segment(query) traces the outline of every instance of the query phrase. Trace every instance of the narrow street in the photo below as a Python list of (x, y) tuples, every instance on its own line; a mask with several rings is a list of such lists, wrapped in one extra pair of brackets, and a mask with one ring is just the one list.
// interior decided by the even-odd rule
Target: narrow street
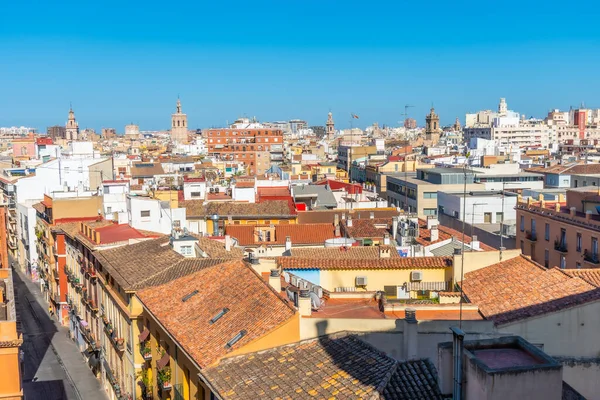
[(14, 270), (13, 276), (18, 326), (23, 335), (24, 366), (23, 377), (23, 389), (26, 400), (55, 400), (64, 399), (107, 400), (99, 382), (85, 363), (75, 344), (67, 336), (68, 329), (59, 325), (56, 321), (50, 318), (38, 284), (32, 282), (20, 271)]

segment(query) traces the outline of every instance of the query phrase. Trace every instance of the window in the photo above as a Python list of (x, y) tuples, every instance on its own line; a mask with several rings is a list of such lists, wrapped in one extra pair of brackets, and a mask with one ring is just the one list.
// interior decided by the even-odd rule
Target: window
[(550, 226), (547, 222), (545, 225), (545, 240), (548, 241), (549, 241), (550, 235)]
[(598, 239), (596, 238), (592, 238), (592, 249), (591, 247), (592, 254), (594, 258), (597, 258), (598, 254)]
[(576, 263), (576, 269), (581, 269), (581, 263), (577, 262)]
[(531, 221), (531, 231), (532, 235), (534, 235), (535, 237), (536, 231), (536, 221), (537, 220), (533, 219)]
[(107, 207), (106, 211), (107, 213), (111, 213), (112, 211), (112, 207)]
[(199, 192), (191, 192), (190, 195), (191, 193), (191, 197), (200, 197), (201, 195), (201, 193)]
[(437, 199), (437, 192), (424, 192), (423, 194), (423, 198), (426, 199)]
[(524, 216), (521, 216), (520, 219), (520, 231), (523, 232), (524, 232), (525, 228), (525, 220)]
[(140, 212), (140, 215), (142, 218), (146, 217), (150, 217), (150, 210), (144, 210)]
[(544, 266), (547, 268), (549, 268), (549, 250), (545, 250), (544, 255)]
[(560, 260), (560, 269), (565, 269), (566, 267), (566, 259), (565, 255), (561, 255)]
[(424, 216), (425, 215), (437, 215), (437, 209), (435, 208), (429, 208), (427, 209), (423, 209)]
[(499, 223), (503, 223), (503, 212), (496, 212), (496, 222)]
[(181, 246), (181, 254), (184, 255), (192, 255), (192, 246), (188, 246), (190, 245), (186, 246)]
[[(576, 247), (576, 251), (579, 252), (581, 252), (582, 242), (582, 237), (581, 233), (577, 233)], [(564, 229), (561, 229), (561, 242), (562, 244), (563, 233)]]

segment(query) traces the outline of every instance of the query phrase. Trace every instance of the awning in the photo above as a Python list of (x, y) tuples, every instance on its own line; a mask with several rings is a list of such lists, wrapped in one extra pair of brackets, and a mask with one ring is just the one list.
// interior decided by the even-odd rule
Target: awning
[(165, 353), (161, 358), (161, 359), (157, 361), (157, 369), (159, 370), (164, 368), (169, 362), (170, 358), (169, 354), (165, 352)]
[(144, 329), (140, 334), (138, 337), (140, 342), (144, 342), (148, 337), (150, 333), (148, 329), (146, 328), (144, 328)]
[(448, 290), (448, 282), (407, 282), (407, 290), (410, 291), (426, 290), (433, 291), (444, 291)]

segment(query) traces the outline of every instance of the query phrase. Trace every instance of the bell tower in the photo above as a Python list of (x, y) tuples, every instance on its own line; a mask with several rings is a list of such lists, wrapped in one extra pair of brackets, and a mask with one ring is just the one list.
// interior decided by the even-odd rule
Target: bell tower
[(171, 136), (171, 140), (183, 144), (188, 143), (188, 132), (187, 115), (181, 112), (181, 103), (179, 97), (176, 104), (176, 113), (172, 114), (172, 120), (170, 134)]
[(330, 111), (328, 114), (328, 118), (326, 124), (326, 134), (328, 138), (328, 139), (332, 139), (335, 133), (335, 128), (334, 121), (332, 117), (332, 113)]
[(79, 136), (79, 130), (78, 123), (76, 120), (72, 106), (71, 106), (69, 111), (69, 115), (68, 120), (66, 126), (65, 139), (68, 140), (77, 140)]
[(435, 109), (432, 107), (429, 114), (426, 117), (426, 140), (430, 140), (434, 143), (438, 143), (441, 132), (439, 121), (439, 116), (435, 113)]

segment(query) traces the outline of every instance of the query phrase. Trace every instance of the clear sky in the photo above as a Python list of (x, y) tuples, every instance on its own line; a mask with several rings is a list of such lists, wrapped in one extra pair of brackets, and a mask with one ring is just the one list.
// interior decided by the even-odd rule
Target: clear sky
[(240, 116), (255, 116), (262, 121), (302, 118), (313, 124), (324, 124), (328, 110), (333, 111), (337, 126), (348, 127), (351, 112), (361, 117), (356, 123), (364, 128), (372, 123), (395, 125), (403, 118), (404, 104), (414, 105), (408, 113), (422, 125), (425, 115), (433, 102), (444, 124), (451, 124), (458, 115), (463, 122), (465, 113), (487, 108), (496, 109), (499, 97), (506, 97), (510, 109), (542, 118), (550, 108), (567, 109), (584, 101), (586, 105), (600, 107), (600, 5), (592, 0), (569, 3), (553, 1), (367, 1), (287, 0), (265, 1), (80, 1), (1, 1), (0, 11), (0, 126), (24, 125), (41, 128), (65, 122), (71, 101), (81, 128), (116, 127), (120, 133), (128, 122), (138, 123), (142, 130), (167, 129), (179, 94), (191, 128), (222, 126)]

